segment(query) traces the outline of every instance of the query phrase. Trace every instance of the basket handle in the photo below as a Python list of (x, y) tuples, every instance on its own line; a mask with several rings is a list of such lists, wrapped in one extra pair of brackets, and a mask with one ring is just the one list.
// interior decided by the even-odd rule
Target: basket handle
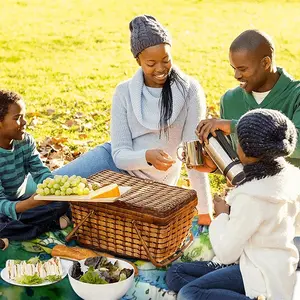
[(134, 227), (147, 254), (149, 259), (154, 266), (159, 267), (163, 267), (169, 264), (180, 257), (183, 253), (186, 248), (190, 246), (190, 245), (193, 241), (193, 236), (190, 232), (188, 236), (189, 237), (189, 241), (184, 243), (176, 252), (167, 258), (160, 262), (158, 262), (154, 259), (141, 235), (140, 231), (137, 227), (134, 220), (132, 223)]
[(78, 224), (75, 228), (73, 228), (71, 232), (65, 237), (65, 241), (68, 242), (72, 239), (73, 236), (77, 231), (82, 224), (94, 213), (94, 210), (91, 210)]

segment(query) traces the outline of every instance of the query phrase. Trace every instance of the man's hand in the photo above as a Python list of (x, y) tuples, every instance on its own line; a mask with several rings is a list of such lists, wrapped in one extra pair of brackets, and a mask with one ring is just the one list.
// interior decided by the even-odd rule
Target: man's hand
[(224, 199), (219, 196), (215, 196), (213, 200), (215, 215), (215, 217), (223, 213), (229, 214), (230, 210), (230, 206), (228, 205)]
[(169, 169), (176, 161), (167, 153), (164, 151), (160, 149), (152, 149), (146, 151), (146, 161), (151, 164), (157, 169), (161, 171), (165, 171)]
[(221, 119), (211, 118), (213, 119), (206, 119), (201, 121), (198, 125), (196, 129), (196, 134), (198, 137), (201, 143), (208, 143), (208, 135), (211, 133), (215, 138), (216, 134), (215, 131), (217, 130), (221, 130), (225, 135), (229, 135), (231, 132), (230, 128), (231, 126), (231, 120), (227, 120)]
[(203, 165), (199, 166), (187, 166), (188, 168), (192, 168), (200, 172), (205, 172), (209, 173), (214, 172), (217, 168), (217, 167), (214, 162), (204, 150), (202, 150), (202, 155)]

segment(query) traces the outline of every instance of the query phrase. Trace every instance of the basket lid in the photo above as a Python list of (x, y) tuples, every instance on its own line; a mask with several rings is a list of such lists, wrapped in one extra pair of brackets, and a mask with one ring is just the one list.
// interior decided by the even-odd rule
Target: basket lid
[(113, 203), (108, 205), (114, 205), (147, 214), (153, 215), (159, 217), (166, 217), (172, 214), (196, 199), (197, 197), (196, 191), (190, 189), (186, 189), (174, 186), (170, 186), (165, 184), (150, 180), (138, 178), (133, 176), (122, 174), (108, 170), (104, 170), (89, 177), (89, 181), (94, 181), (104, 186), (110, 184), (115, 183), (121, 186), (129, 186), (132, 188), (120, 197)]

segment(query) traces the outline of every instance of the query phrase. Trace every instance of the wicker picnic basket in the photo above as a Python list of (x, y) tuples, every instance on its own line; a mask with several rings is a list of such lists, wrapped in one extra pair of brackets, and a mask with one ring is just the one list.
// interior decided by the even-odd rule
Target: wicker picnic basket
[(197, 203), (197, 197), (195, 191), (168, 185), (106, 170), (91, 176), (89, 180), (105, 185), (115, 183), (121, 186), (128, 186), (132, 188), (124, 194), (113, 203), (71, 202), (72, 216), (75, 227), (66, 239), (69, 240), (75, 233), (79, 243), (83, 246), (112, 253), (116, 255), (146, 260), (150, 260), (155, 266), (165, 266), (179, 257), (192, 241), (192, 236), (190, 232), (191, 225)]

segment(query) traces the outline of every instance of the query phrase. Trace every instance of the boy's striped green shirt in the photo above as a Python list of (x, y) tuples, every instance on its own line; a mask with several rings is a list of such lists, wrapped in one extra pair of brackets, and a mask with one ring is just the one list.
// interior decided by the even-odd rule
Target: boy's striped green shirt
[(0, 148), (0, 213), (4, 214), (13, 219), (17, 219), (17, 214), (15, 208), (16, 204), (23, 199), (26, 189), (27, 177), (30, 172), (36, 184), (41, 183), (46, 178), (52, 176), (50, 171), (43, 163), (36, 148), (35, 142), (32, 136), (25, 132), (25, 136), (23, 140), (14, 140), (12, 149), (10, 150)]

